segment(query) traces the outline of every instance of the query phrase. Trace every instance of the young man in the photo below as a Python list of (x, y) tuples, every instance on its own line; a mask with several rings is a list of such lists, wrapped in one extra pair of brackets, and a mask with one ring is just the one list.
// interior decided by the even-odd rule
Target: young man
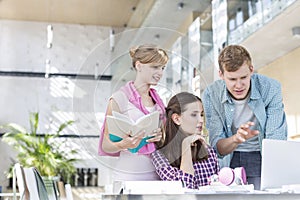
[(210, 135), (210, 143), (216, 149), (219, 156), (222, 160), (221, 166), (229, 166), (232, 168), (243, 166), (246, 170), (248, 184), (254, 184), (255, 189), (260, 189), (261, 161), (261, 149), (262, 139), (266, 138), (283, 140), (287, 140), (287, 126), (282, 99), (281, 86), (279, 82), (275, 80), (259, 74), (254, 74), (254, 70), (252, 65), (250, 53), (244, 47), (237, 45), (231, 45), (224, 48), (221, 52), (218, 59), (219, 65), (219, 75), (222, 80), (218, 80), (206, 88), (203, 94), (203, 98), (204, 112), (206, 116), (206, 125)]

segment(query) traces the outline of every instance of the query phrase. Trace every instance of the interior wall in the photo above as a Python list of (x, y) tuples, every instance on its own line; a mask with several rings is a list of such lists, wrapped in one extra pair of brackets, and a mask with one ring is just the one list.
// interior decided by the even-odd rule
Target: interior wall
[[(106, 163), (113, 162), (105, 158), (101, 158), (97, 155), (100, 128), (103, 122), (104, 115), (109, 96), (111, 95), (111, 85), (110, 81), (95, 80), (71, 79), (66, 77), (56, 78), (0, 76), (0, 91), (1, 95), (0, 102), (0, 125), (12, 122), (19, 124), (29, 129), (29, 112), (39, 112), (40, 116), (39, 133), (51, 132), (56, 131), (60, 124), (69, 120), (75, 120), (75, 124), (61, 134), (74, 134), (80, 136), (84, 136), (77, 139), (68, 139), (72, 144), (78, 148), (83, 160), (75, 165), (79, 168), (98, 168), (98, 175), (100, 184), (104, 184), (109, 181), (110, 173)], [(108, 64), (109, 56), (102, 56), (109, 51), (109, 35), (110, 27), (90, 26), (71, 24), (52, 24), (53, 30), (52, 48), (47, 48), (47, 27), (49, 24), (45, 22), (40, 22), (0, 20), (0, 71), (37, 72), (41, 72), (45, 73), (47, 69), (46, 61), (50, 59), (49, 66), (49, 71), (52, 73), (88, 74), (93, 76), (98, 75), (110, 75), (110, 70)], [(1, 162), (0, 163), (0, 184), (4, 189), (8, 182), (4, 173), (15, 158), (16, 152), (6, 144), (0, 141)], [(90, 138), (83, 137), (87, 135), (97, 136)]]
[(289, 137), (300, 134), (300, 109), (299, 98), (300, 100), (299, 84), (298, 82), (300, 74), (300, 69), (299, 65), (300, 61), (300, 48), (298, 48), (293, 51), (285, 55), (264, 67), (259, 69), (258, 73), (266, 75), (275, 79), (279, 81), (282, 85), (283, 100), (287, 117), (288, 125), (288, 129)]

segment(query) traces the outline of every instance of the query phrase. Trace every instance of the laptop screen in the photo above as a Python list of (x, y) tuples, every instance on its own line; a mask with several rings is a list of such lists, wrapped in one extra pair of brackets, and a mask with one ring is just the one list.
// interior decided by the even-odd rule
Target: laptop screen
[(295, 141), (275, 140), (268, 139), (264, 139), (262, 143), (262, 157), (261, 180), (261, 190), (274, 189), (281, 188), (283, 185), (300, 184), (300, 157), (299, 159), (300, 151), (300, 142)]

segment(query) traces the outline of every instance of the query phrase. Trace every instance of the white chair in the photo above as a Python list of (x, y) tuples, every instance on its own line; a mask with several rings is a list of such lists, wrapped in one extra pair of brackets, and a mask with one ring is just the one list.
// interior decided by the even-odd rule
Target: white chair
[(13, 174), (13, 188), (14, 198), (12, 199), (16, 200), (17, 198), (16, 185), (17, 182), (18, 186), (21, 200), (49, 200), (46, 188), (42, 178), (39, 173), (37, 169), (33, 167), (28, 168), (24, 168), (18, 163), (14, 165)]
[(66, 200), (73, 200), (72, 190), (71, 189), (71, 185), (69, 184), (65, 184), (65, 190), (66, 196)]
[(29, 200), (29, 192), (26, 183), (24, 171), (22, 166), (18, 163), (14, 165), (13, 172), (13, 195), (14, 193), (13, 199), (16, 200), (17, 198), (17, 193), (16, 188), (18, 184), (20, 199), (25, 200)]

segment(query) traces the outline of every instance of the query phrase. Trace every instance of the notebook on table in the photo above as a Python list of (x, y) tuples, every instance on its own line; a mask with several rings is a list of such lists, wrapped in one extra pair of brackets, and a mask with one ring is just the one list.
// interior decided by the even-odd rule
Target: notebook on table
[(300, 160), (299, 156), (300, 152), (300, 142), (294, 141), (278, 140), (264, 139), (262, 142), (262, 157), (261, 180), (261, 190), (265, 190), (278, 189), (282, 188), (283, 186), (292, 185), (300, 185)]

